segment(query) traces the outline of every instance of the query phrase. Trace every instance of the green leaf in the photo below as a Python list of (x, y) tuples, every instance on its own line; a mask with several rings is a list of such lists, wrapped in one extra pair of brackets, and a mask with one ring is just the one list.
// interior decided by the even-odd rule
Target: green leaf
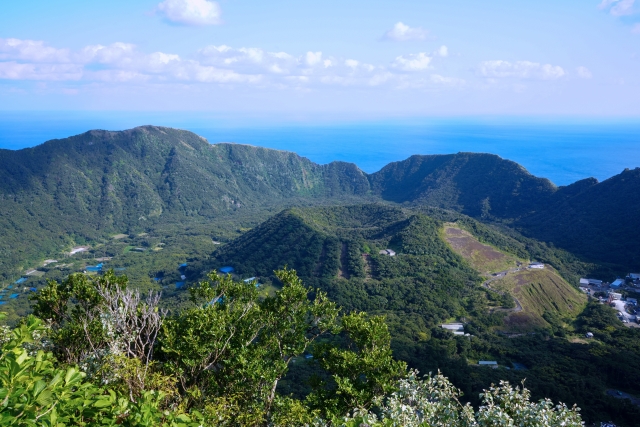
[(93, 406), (99, 408), (103, 408), (112, 405), (112, 400), (107, 397), (101, 399), (96, 401), (93, 405)]
[(43, 406), (49, 406), (53, 404), (54, 403), (53, 396), (52, 392), (49, 390), (45, 390), (40, 393), (36, 399), (36, 402)]

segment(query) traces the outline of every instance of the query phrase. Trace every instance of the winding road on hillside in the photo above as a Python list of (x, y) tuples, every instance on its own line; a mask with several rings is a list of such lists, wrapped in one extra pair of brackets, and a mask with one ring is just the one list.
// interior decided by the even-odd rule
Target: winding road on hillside
[[(498, 280), (504, 277), (508, 274), (517, 272), (522, 270), (520, 268), (515, 268), (506, 270), (495, 273), (492, 274), (494, 275), (481, 284), (487, 289), (488, 289), (501, 295), (505, 295), (506, 293), (495, 289), (489, 286), (490, 283), (496, 280)], [(509, 309), (499, 308), (495, 311), (519, 312), (523, 310), (522, 305), (514, 295), (510, 295), (513, 299), (516, 305), (517, 306), (514, 308)]]

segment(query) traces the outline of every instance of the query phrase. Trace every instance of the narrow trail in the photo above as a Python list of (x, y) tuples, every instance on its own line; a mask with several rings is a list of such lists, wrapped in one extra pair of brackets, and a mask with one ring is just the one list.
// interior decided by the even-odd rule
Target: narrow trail
[(371, 270), (372, 270), (371, 265), (370, 255), (368, 254), (362, 254), (365, 272), (365, 281), (370, 280), (372, 279)]
[[(491, 277), (481, 284), (487, 289), (488, 289), (501, 295), (505, 295), (506, 293), (498, 290), (489, 286), (490, 283), (499, 279), (500, 279), (510, 273), (514, 273), (521, 270), (518, 268), (511, 269), (495, 273), (497, 276)], [(521, 312), (523, 309), (521, 304), (515, 296), (510, 295), (513, 299), (517, 307), (508, 309), (503, 308), (499, 308), (492, 310), (494, 311), (517, 312)]]

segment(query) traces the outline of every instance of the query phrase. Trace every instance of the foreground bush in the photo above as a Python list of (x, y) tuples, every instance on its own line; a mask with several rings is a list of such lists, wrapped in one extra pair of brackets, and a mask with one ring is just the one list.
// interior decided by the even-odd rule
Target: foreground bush
[[(35, 312), (46, 319), (47, 324), (31, 315), (13, 330), (0, 330), (0, 425), (27, 426), (163, 426), (170, 427), (223, 426), (342, 426), (346, 427), (493, 426), (573, 427), (582, 425), (578, 409), (553, 404), (548, 400), (532, 403), (529, 392), (503, 383), (482, 394), (483, 404), (478, 410), (460, 402), (461, 393), (442, 374), (421, 379), (402, 362), (393, 360), (389, 333), (384, 318), (358, 313), (341, 314), (325, 294), (306, 288), (292, 269), (275, 272), (284, 286), (274, 296), (260, 297), (254, 285), (211, 274), (208, 280), (191, 289), (192, 307), (171, 317), (158, 307), (159, 296), (153, 293), (144, 297), (127, 289), (127, 280), (109, 273), (94, 280), (78, 274), (61, 283), (51, 282), (36, 295)], [(302, 399), (278, 394), (276, 385), (288, 370), (289, 362), (311, 351), (320, 375), (312, 381), (312, 392)]]
[(525, 388), (512, 387), (508, 382), (501, 382), (499, 386), (493, 386), (481, 394), (482, 404), (476, 412), (468, 403), (463, 405), (459, 400), (461, 392), (450, 383), (447, 378), (439, 374), (434, 376), (429, 375), (422, 380), (418, 379), (418, 371), (411, 371), (406, 378), (400, 380), (397, 391), (385, 398), (379, 400), (376, 412), (355, 409), (353, 415), (340, 420), (334, 420), (334, 425), (344, 427), (509, 427), (575, 427), (584, 426), (577, 407), (569, 408), (561, 403), (555, 406), (548, 398), (537, 402), (530, 402), (530, 392)]

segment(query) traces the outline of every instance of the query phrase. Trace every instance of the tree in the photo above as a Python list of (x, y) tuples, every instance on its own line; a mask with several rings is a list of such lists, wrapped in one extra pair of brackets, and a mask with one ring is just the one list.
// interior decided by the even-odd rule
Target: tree
[(109, 383), (127, 396), (132, 403), (147, 390), (161, 390), (167, 399), (176, 394), (175, 380), (162, 375), (153, 359), (155, 345), (166, 311), (159, 309), (160, 294), (150, 292), (144, 300), (137, 290), (127, 289), (128, 280), (126, 276), (117, 276), (110, 271), (94, 279), (82, 274), (73, 274), (61, 283), (51, 281), (33, 297), (35, 314), (49, 322), (51, 326), (50, 336), (56, 356), (65, 363), (79, 364), (92, 376), (97, 376), (102, 383)]
[(128, 281), (127, 276), (116, 276), (112, 270), (94, 280), (81, 273), (69, 275), (67, 279), (60, 283), (50, 279), (44, 288), (32, 296), (34, 315), (48, 322), (51, 326), (50, 336), (54, 344), (54, 353), (59, 360), (68, 363), (78, 363), (85, 362), (93, 358), (100, 358), (109, 346), (108, 330), (103, 325), (101, 317), (105, 301), (99, 290), (126, 289)]
[(306, 288), (293, 270), (284, 269), (275, 273), (284, 286), (272, 297), (260, 298), (254, 283), (234, 282), (230, 276), (221, 276), (211, 272), (208, 280), (191, 289), (192, 299), (195, 307), (165, 321), (161, 341), (161, 349), (168, 370), (177, 377), (183, 392), (191, 398), (191, 405), (208, 405), (211, 413), (223, 418), (225, 413), (232, 417), (245, 416), (248, 425), (263, 423), (269, 416), (275, 401), (277, 383), (287, 371), (288, 366), (293, 358), (304, 353), (311, 343), (324, 333), (336, 330), (336, 321), (339, 311), (335, 304), (329, 301), (324, 293), (316, 291), (314, 300), (307, 298), (312, 289)]
[(314, 348), (314, 356), (322, 367), (330, 374), (330, 379), (315, 381), (314, 392), (307, 398), (310, 405), (329, 417), (343, 415), (353, 408), (367, 408), (372, 405), (375, 398), (388, 394), (396, 389), (396, 383), (406, 372), (406, 363), (393, 360), (390, 344), (390, 335), (383, 316), (368, 317), (365, 313), (352, 313), (341, 318), (341, 329), (347, 341), (346, 346), (342, 347), (329, 342)]

